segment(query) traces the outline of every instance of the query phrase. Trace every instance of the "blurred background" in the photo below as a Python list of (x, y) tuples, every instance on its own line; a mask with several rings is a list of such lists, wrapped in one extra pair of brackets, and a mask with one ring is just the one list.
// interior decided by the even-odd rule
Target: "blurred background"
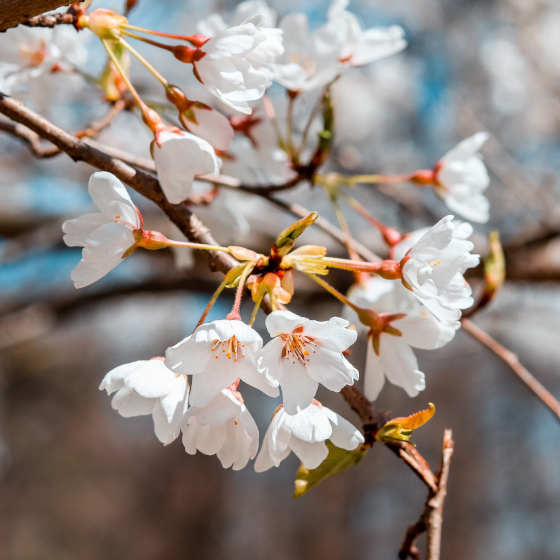
[[(292, 456), (278, 468), (257, 476), (250, 465), (240, 473), (222, 469), (216, 457), (186, 455), (180, 440), (165, 448), (154, 437), (151, 418), (120, 418), (98, 386), (107, 371), (123, 363), (156, 356), (191, 332), (221, 276), (190, 254), (137, 252), (101, 281), (78, 292), (69, 277), (81, 253), (62, 244), (61, 223), (93, 209), (86, 187), (92, 169), (63, 156), (37, 161), (17, 140), (2, 134), (0, 141), (0, 557), (12, 560), (88, 560), (263, 559), (395, 559), (407, 527), (419, 518), (426, 496), (424, 485), (389, 450), (377, 445), (356, 468), (328, 480), (297, 501), (291, 498), (298, 461)], [(327, 169), (348, 173), (402, 173), (429, 167), (459, 140), (483, 129), (492, 135), (482, 151), (491, 176), (491, 223), (475, 227), (475, 246), (484, 255), (489, 229), (500, 230), (508, 264), (508, 282), (495, 301), (474, 320), (510, 348), (551, 392), (560, 397), (560, 184), (560, 5), (554, 0), (354, 0), (349, 7), (366, 27), (395, 24), (404, 26), (410, 46), (402, 53), (363, 68), (349, 70), (335, 86), (336, 142)], [(453, 342), (438, 352), (418, 352), (428, 389), (412, 400), (402, 390), (386, 385), (377, 404), (401, 417), (436, 403), (435, 419), (414, 434), (414, 442), (436, 471), (444, 428), (452, 428), (455, 446), (444, 516), (442, 558), (457, 560), (556, 560), (560, 553), (560, 424), (495, 357), (460, 331)], [(260, 199), (222, 193), (210, 207), (194, 209), (223, 244), (233, 241), (265, 251), (290, 218)], [(32, 81), (17, 94), (29, 104), (68, 130), (79, 130), (107, 113), (99, 89), (80, 74), (55, 74)], [(405, 231), (431, 224), (449, 212), (431, 192), (400, 185), (359, 189), (355, 195), (382, 222)], [(141, 0), (129, 19), (133, 24), (176, 33), (193, 33), (197, 21), (216, 11), (226, 15), (237, 2)], [(148, 158), (150, 137), (135, 114), (125, 111), (98, 138), (99, 142)], [(321, 321), (341, 312), (337, 303), (300, 278), (292, 310)], [(139, 48), (164, 74), (198, 98), (211, 102), (184, 67), (161, 52)], [(327, 1), (277, 0), (269, 4), (281, 15), (304, 10), (313, 29), (325, 22)], [(304, 185), (284, 196), (335, 220), (324, 193)], [(243, 395), (263, 434), (277, 404), (246, 387)], [(133, 195), (149, 228), (177, 236), (156, 206)], [(381, 241), (363, 220), (347, 213), (353, 234), (372, 249), (382, 253)], [(104, 66), (103, 52), (84, 32), (87, 61), (79, 68), (97, 76)], [(161, 91), (134, 62), (131, 75), (144, 96), (161, 103)], [(318, 399), (356, 424), (358, 420), (340, 396), (319, 391)], [(329, 238), (312, 228), (303, 241), (327, 245), (333, 254), (345, 255)], [(0, 36), (0, 60), (15, 39), (17, 28)], [(363, 340), (354, 346), (351, 360), (362, 369), (365, 354)], [(223, 317), (232, 302), (224, 296), (209, 319)], [(281, 114), (285, 92), (276, 85), (269, 91)], [(94, 0), (93, 6), (122, 9), (120, 2)], [(348, 288), (351, 278), (341, 275), (333, 280), (341, 290)]]

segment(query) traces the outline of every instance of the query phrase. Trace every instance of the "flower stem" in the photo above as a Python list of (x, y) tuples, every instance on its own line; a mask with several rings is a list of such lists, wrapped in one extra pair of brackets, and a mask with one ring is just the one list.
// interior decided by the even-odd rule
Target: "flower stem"
[(187, 242), (183, 242), (171, 240), (166, 240), (165, 244), (170, 247), (183, 247), (202, 250), (222, 251), (223, 252), (231, 253), (231, 250), (227, 247), (216, 246), (210, 245)]
[(227, 274), (222, 283), (218, 287), (212, 296), (204, 311), (195, 328), (195, 329), (202, 325), (208, 314), (222, 292), (230, 281)]
[(376, 228), (382, 235), (385, 242), (391, 247), (398, 243), (402, 240), (402, 235), (397, 230), (385, 226), (375, 219), (360, 202), (343, 191), (341, 194), (347, 203), (363, 218)]
[(279, 127), (277, 118), (275, 110), (271, 100), (267, 94), (265, 94), (262, 99), (263, 106), (268, 119), (273, 127), (277, 140), (278, 144), (281, 148), (285, 150), (285, 142)]
[(123, 28), (130, 29), (144, 33), (167, 38), (187, 41), (188, 42), (198, 47), (199, 43), (191, 36), (187, 36), (155, 31), (128, 24), (124, 24), (120, 26)]
[(305, 273), (307, 276), (316, 282), (332, 295), (344, 304), (347, 305), (355, 311), (360, 313), (361, 308), (353, 303), (345, 296), (341, 293), (335, 288), (324, 280), (318, 276), (312, 273)]
[(411, 180), (414, 175), (414, 173), (410, 174), (386, 175), (355, 175), (348, 178), (354, 184), (358, 183), (375, 184), (383, 183), (387, 184), (390, 183), (394, 183), (407, 182)]
[(134, 33), (129, 32), (125, 30), (122, 30), (121, 33), (135, 39), (151, 45), (166, 50), (173, 52), (174, 48), (172, 45), (168, 45), (138, 35)]
[(343, 233), (349, 256), (353, 260), (361, 260), (357, 252), (354, 248), (352, 243), (353, 239), (346, 219), (336, 197), (331, 195), (330, 198), (332, 204), (341, 229)]
[(255, 262), (251, 262), (247, 263), (240, 277), (239, 284), (237, 290), (233, 307), (231, 312), (227, 315), (227, 319), (234, 320), (241, 320), (240, 311), (240, 306), (244, 288), (245, 282), (255, 266)]
[[(264, 296), (264, 292), (263, 295), (257, 299), (253, 308), (253, 309), (248, 325), (252, 327), (256, 318), (259, 309), (263, 298)], [(272, 297), (271, 300), (272, 302)]]
[(114, 65), (127, 87), (133, 97), (143, 113), (147, 115), (150, 110), (148, 107), (140, 97), (123, 68), (121, 66), (117, 58), (110, 47), (107, 41), (102, 39), (101, 41), (107, 51), (110, 58)]
[(169, 84), (167, 80), (140, 54), (128, 43), (121, 38), (120, 43), (140, 61), (164, 87), (167, 87)]

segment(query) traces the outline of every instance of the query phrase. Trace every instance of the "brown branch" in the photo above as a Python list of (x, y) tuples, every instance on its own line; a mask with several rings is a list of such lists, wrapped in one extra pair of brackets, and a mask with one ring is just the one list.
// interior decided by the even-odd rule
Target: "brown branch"
[(387, 447), (403, 460), (424, 483), (430, 489), (434, 492), (437, 488), (437, 480), (429, 465), (417, 449), (411, 444), (407, 442), (393, 442), (385, 444)]
[(437, 487), (429, 491), (424, 510), (418, 522), (408, 528), (398, 556), (400, 560), (406, 560), (410, 557), (416, 560), (420, 558), (416, 543), (418, 537), (423, 533), (427, 532), (427, 547), (426, 560), (439, 560), (441, 549), (441, 535), (444, 503), (447, 492), (447, 484), (449, 476), (450, 463), (454, 448), (454, 443), (452, 439), (452, 431), (448, 429), (444, 432), (441, 469), (437, 476)]
[(76, 17), (74, 13), (66, 13), (46, 14), (38, 15), (20, 23), (28, 27), (42, 27), (51, 28), (61, 24), (67, 24), (74, 25), (76, 22)]
[(57, 0), (2, 0), (0, 3), (0, 32), (16, 26), (36, 16), (65, 5), (68, 5), (72, 2)]
[(20, 139), (26, 144), (33, 156), (39, 159), (44, 159), (54, 157), (60, 153), (60, 149), (51, 144), (45, 146), (38, 135), (23, 125), (5, 121), (0, 121), (0, 130)]
[[(208, 230), (184, 204), (174, 205), (169, 203), (163, 194), (157, 178), (149, 174), (133, 168), (121, 161), (87, 144), (82, 140), (55, 125), (40, 115), (32, 111), (21, 102), (13, 98), (0, 94), (0, 112), (12, 120), (27, 127), (65, 152), (75, 161), (83, 161), (101, 170), (110, 172), (141, 194), (158, 205), (189, 240), (200, 243), (213, 245), (217, 244)], [(236, 260), (227, 253), (210, 251), (203, 251), (212, 270), (228, 271), (237, 264)]]
[(474, 338), (480, 342), (494, 353), (499, 358), (510, 367), (511, 371), (530, 389), (537, 398), (548, 407), (558, 420), (560, 420), (560, 403), (519, 361), (517, 355), (501, 345), (489, 335), (470, 320), (464, 317), (461, 321), (463, 328)]

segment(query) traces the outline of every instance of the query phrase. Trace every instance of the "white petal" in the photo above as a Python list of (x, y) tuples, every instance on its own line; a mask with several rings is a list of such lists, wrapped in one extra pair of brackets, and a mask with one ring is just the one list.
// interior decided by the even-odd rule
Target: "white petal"
[(99, 389), (102, 390), (106, 390), (109, 395), (121, 388), (125, 386), (123, 379), (127, 375), (147, 362), (143, 360), (133, 362), (121, 365), (113, 369), (106, 374), (101, 383)]
[(324, 442), (310, 443), (302, 441), (292, 435), (290, 442), (290, 447), (302, 462), (307, 469), (315, 469), (328, 457), (328, 448)]
[(329, 419), (332, 425), (332, 433), (329, 439), (336, 446), (349, 451), (357, 448), (360, 444), (364, 442), (364, 437), (352, 424), (330, 409), (323, 406), (322, 411), (325, 416)]
[(106, 172), (95, 172), (90, 178), (88, 186), (88, 191), (94, 202), (103, 214), (113, 218), (120, 216), (118, 219), (122, 223), (127, 223), (134, 229), (140, 227), (140, 220), (138, 215), (127, 191), (123, 184), (113, 174)]
[(66, 245), (71, 247), (78, 246), (85, 246), (86, 239), (91, 235), (93, 231), (102, 226), (113, 221), (111, 217), (109, 217), (102, 213), (95, 213), (84, 215), (76, 219), (66, 220), (63, 224), (62, 229), (65, 234), (63, 238)]
[(382, 333), (380, 345), (380, 357), (387, 379), (393, 384), (402, 387), (411, 398), (417, 396), (419, 392), (425, 389), (425, 378), (423, 373), (418, 370), (418, 364), (415, 355), (409, 346), (398, 337)]
[(423, 349), (434, 349), (443, 347), (446, 344), (454, 337), (456, 330), (434, 318), (435, 317), (426, 311), (415, 314), (408, 315), (402, 319), (394, 321), (390, 324), (402, 333), (404, 341), (411, 346)]
[(303, 441), (311, 443), (324, 441), (330, 438), (332, 431), (332, 427), (328, 418), (317, 405), (311, 403), (307, 408), (292, 416), (287, 414), (284, 420), (285, 425), (289, 428), (294, 436)]
[(113, 409), (117, 410), (122, 417), (131, 417), (151, 414), (157, 399), (147, 399), (137, 394), (134, 390), (127, 387), (125, 387), (116, 392), (112, 400), (112, 405)]
[(328, 389), (332, 391), (339, 392), (344, 386), (353, 384), (359, 377), (359, 373), (357, 369), (352, 366), (340, 352), (336, 352), (328, 349), (318, 347), (315, 352), (309, 355), (309, 360), (305, 366), (310, 377), (322, 384)]
[(364, 377), (364, 393), (368, 400), (375, 401), (383, 388), (385, 381), (385, 375), (382, 362), (379, 356), (375, 352), (371, 340), (368, 339), (366, 363)]
[(282, 390), (285, 413), (292, 415), (308, 407), (315, 396), (318, 388), (318, 382), (310, 377), (303, 365), (298, 362), (294, 364), (287, 362), (284, 366), (280, 384)]

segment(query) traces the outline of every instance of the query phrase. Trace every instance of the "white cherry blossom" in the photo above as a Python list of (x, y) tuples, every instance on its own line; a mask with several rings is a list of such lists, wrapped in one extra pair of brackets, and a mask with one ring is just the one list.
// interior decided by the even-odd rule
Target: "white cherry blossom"
[(255, 471), (262, 472), (277, 466), (293, 451), (302, 462), (306, 468), (311, 469), (317, 468), (327, 457), (329, 451), (324, 441), (329, 440), (336, 446), (348, 450), (355, 450), (364, 440), (362, 434), (351, 424), (339, 415), (315, 400), (308, 407), (293, 415), (287, 414), (282, 404), (275, 413), (264, 438), (262, 446), (254, 465)]
[(404, 35), (404, 31), (400, 26), (380, 27), (363, 30), (355, 15), (346, 10), (350, 0), (333, 0), (328, 12), (328, 24), (320, 30), (326, 41), (329, 36), (333, 42), (341, 44), (341, 50), (338, 56), (341, 62), (347, 63), (351, 66), (362, 66), (402, 51), (407, 45)]
[(225, 151), (229, 148), (234, 136), (234, 131), (227, 117), (207, 105), (195, 102), (186, 114), (181, 113), (179, 116), (181, 123), (188, 131), (212, 145), (216, 150)]
[(217, 455), (224, 468), (232, 467), (235, 471), (245, 467), (249, 460), (254, 458), (257, 452), (259, 443), (259, 433), (256, 423), (247, 409), (239, 392), (228, 388), (218, 393), (209, 403), (202, 407), (195, 406), (190, 408), (185, 415), (182, 423), (183, 443), (187, 453), (194, 455), (197, 450), (207, 455)]
[(454, 224), (452, 216), (447, 216), (428, 230), (420, 230), (404, 240), (394, 248), (394, 258), (403, 258), (402, 263), (403, 282), (437, 318), (452, 327), (457, 327), (461, 314), (460, 310), (469, 308), (474, 302), (471, 289), (463, 276), (467, 269), (478, 266), (480, 258), (478, 254), (471, 254), (473, 243), (468, 240), (473, 230), (469, 223)]
[(388, 328), (380, 332), (368, 332), (368, 327), (362, 324), (354, 311), (347, 307), (346, 315), (359, 329), (367, 332), (368, 339), (367, 356), (364, 378), (364, 389), (366, 397), (370, 400), (376, 400), (387, 379), (392, 383), (403, 388), (411, 398), (425, 389), (425, 377), (423, 372), (419, 370), (417, 360), (412, 348), (417, 348), (430, 350), (440, 348), (446, 344), (454, 337), (456, 329), (443, 323), (434, 317), (411, 292), (399, 283), (378, 277), (372, 277), (351, 289), (348, 296), (352, 302), (362, 308), (374, 310), (384, 318), (396, 317), (387, 321)]
[[(275, 11), (268, 6), (265, 0), (246, 0), (237, 5), (231, 20), (229, 26), (238, 26), (254, 16), (261, 16), (261, 26), (267, 28), (275, 28), (277, 16)], [(225, 30), (228, 26), (225, 22), (220, 14), (212, 14), (204, 20), (197, 22), (197, 29), (199, 33), (209, 37), (212, 37)]]
[(262, 16), (257, 15), (239, 25), (220, 31), (197, 49), (194, 64), (196, 75), (209, 91), (226, 104), (242, 113), (251, 114), (251, 108), (247, 102), (260, 99), (271, 84), (274, 76), (273, 65), (277, 57), (284, 53), (281, 30), (262, 27)]
[(122, 417), (129, 417), (152, 414), (154, 423), (155, 434), (162, 443), (168, 444), (178, 437), (182, 420), (188, 406), (189, 387), (185, 376), (173, 374), (163, 363), (163, 358), (155, 358), (147, 361), (138, 361), (122, 365), (110, 371), (104, 378), (100, 386), (100, 390), (106, 390), (109, 395), (116, 392), (112, 400), (112, 406)]
[(157, 137), (153, 144), (153, 155), (160, 183), (167, 200), (173, 204), (179, 204), (190, 195), (194, 178), (201, 175), (212, 174), (219, 174), (221, 163), (221, 159), (217, 157), (213, 147), (205, 140), (187, 132), (176, 129), (166, 129), (157, 133)]
[(193, 376), (190, 403), (194, 406), (203, 407), (224, 389), (234, 383), (238, 378), (272, 397), (279, 396), (278, 383), (257, 365), (257, 355), (263, 344), (262, 338), (256, 331), (241, 321), (224, 319), (201, 325), (195, 330), (193, 334), (166, 351), (166, 365), (174, 372)]
[(260, 351), (260, 365), (268, 370), (268, 375), (279, 382), (282, 390), (285, 409), (288, 414), (294, 414), (308, 407), (315, 396), (319, 382), (329, 390), (339, 392), (344, 386), (353, 384), (360, 374), (346, 359), (341, 353), (356, 341), (357, 332), (346, 328), (349, 322), (336, 316), (325, 322), (310, 320), (288, 311), (275, 311), (266, 318), (266, 326), (273, 339)]
[(63, 238), (67, 246), (83, 246), (82, 259), (72, 272), (71, 277), (76, 288), (82, 288), (100, 279), (121, 262), (127, 252), (131, 250), (136, 243), (135, 232), (142, 227), (141, 218), (124, 185), (113, 174), (106, 172), (95, 172), (89, 180), (88, 191), (100, 213), (87, 214), (79, 218), (65, 221), (62, 227), (65, 234)]
[(450, 209), (467, 219), (479, 223), (486, 223), (489, 218), (489, 202), (483, 193), (488, 188), (490, 181), (487, 170), (481, 158), (479, 151), (488, 138), (488, 133), (480, 132), (461, 142), (440, 159), (435, 168), (435, 188), (436, 192)]
[[(86, 62), (87, 58), (87, 51), (83, 42), (88, 39), (86, 32), (77, 33), (75, 29), (68, 26), (58, 26), (54, 29), (30, 28), (19, 26), (0, 35), (0, 91), (7, 94), (11, 94), (22, 86), (30, 83), (39, 81), (43, 77), (49, 76), (53, 70), (59, 70), (63, 72)], [(38, 94), (40, 89), (37, 84), (33, 84), (34, 93)]]
[(285, 51), (282, 57), (276, 62), (274, 79), (282, 86), (291, 91), (297, 92), (308, 91), (323, 87), (334, 80), (341, 71), (340, 54), (342, 47), (341, 37), (337, 34), (324, 33), (322, 29), (310, 34), (307, 16), (302, 13), (295, 13), (284, 17), (280, 23), (280, 28), (283, 32)]

